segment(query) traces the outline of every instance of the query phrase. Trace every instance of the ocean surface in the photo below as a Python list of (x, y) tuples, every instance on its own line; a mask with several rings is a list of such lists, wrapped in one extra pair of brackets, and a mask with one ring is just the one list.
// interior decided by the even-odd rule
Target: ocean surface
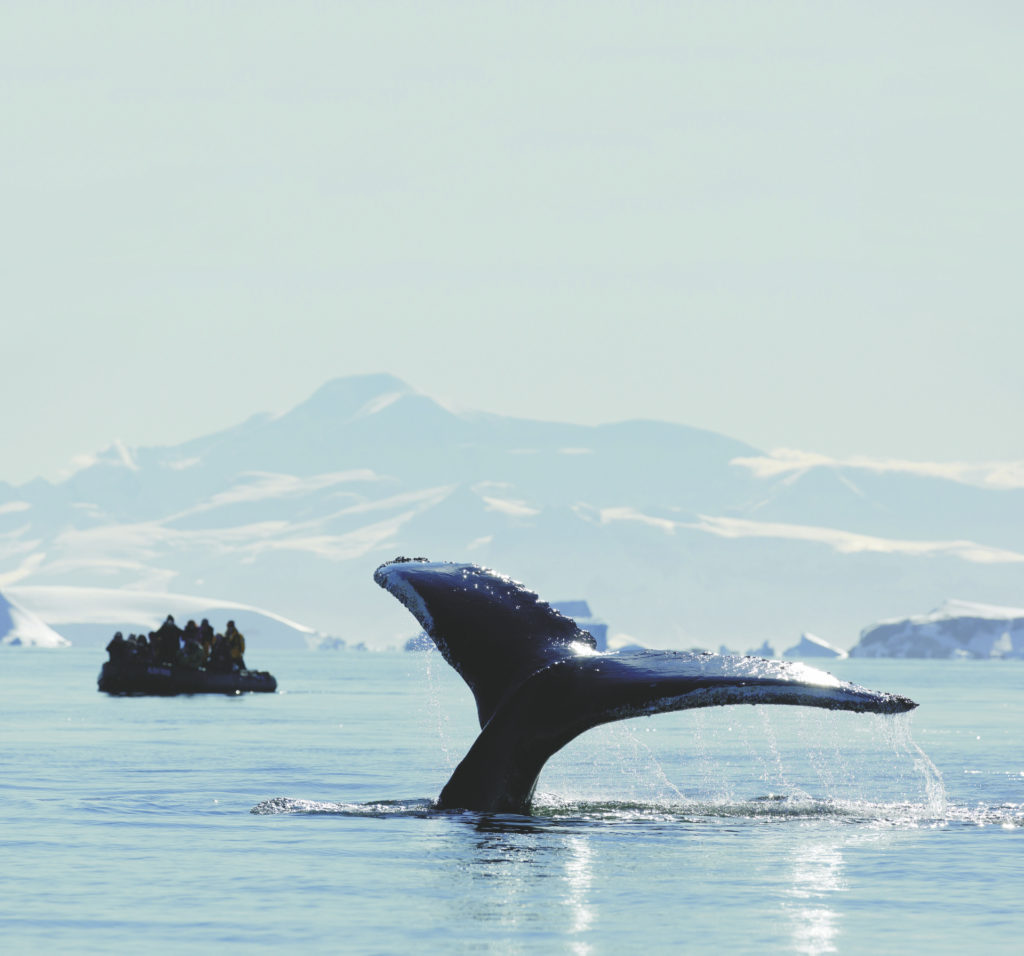
[(784, 707), (713, 708), (633, 720), (590, 731), (553, 758), (542, 775), (532, 817), (433, 812), (430, 804), (477, 732), (472, 695), (437, 653), (248, 652), (252, 664), (276, 673), (280, 692), (237, 697), (111, 698), (95, 690), (103, 651), (76, 647), (62, 650), (4, 649), (0, 653), (0, 946), (3, 953), (203, 951), (601, 953), (1021, 953), (1024, 947), (1024, 667), (1020, 662), (838, 661), (825, 666), (840, 677), (913, 697), (921, 706), (909, 716), (883, 717)]

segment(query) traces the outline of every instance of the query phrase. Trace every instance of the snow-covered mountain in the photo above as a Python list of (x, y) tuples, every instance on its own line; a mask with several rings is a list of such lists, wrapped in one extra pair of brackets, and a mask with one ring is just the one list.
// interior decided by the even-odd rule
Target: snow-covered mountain
[(0, 486), (0, 587), (70, 586), (219, 596), (274, 612), (350, 642), (400, 646), (410, 634), (409, 615), (371, 582), (374, 566), (401, 553), (483, 563), (515, 576), (549, 600), (570, 594), (599, 605), (610, 630), (654, 647), (752, 646), (776, 635), (811, 630), (853, 642), (864, 622), (893, 616), (912, 603), (934, 605), (956, 592), (995, 604), (1017, 604), (1024, 589), (1024, 492), (905, 472), (816, 463), (779, 472), (765, 454), (739, 441), (701, 429), (644, 420), (589, 427), (452, 411), (389, 375), (372, 375), (331, 381), (285, 415), (256, 415), (235, 427), (172, 447), (128, 448), (117, 442), (64, 482)]
[(857, 645), (849, 652), (856, 657), (1016, 659), (1024, 658), (1024, 609), (999, 607), (962, 601), (949, 600), (931, 613), (883, 621), (864, 629)]

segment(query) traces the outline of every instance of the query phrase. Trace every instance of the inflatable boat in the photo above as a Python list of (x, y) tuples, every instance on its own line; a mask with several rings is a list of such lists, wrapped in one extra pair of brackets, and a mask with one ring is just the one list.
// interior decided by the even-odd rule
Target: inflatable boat
[(211, 693), (232, 695), (250, 692), (275, 692), (277, 685), (276, 679), (268, 672), (247, 670), (232, 670), (224, 671), (190, 668), (178, 665), (127, 660), (104, 662), (98, 680), (99, 691), (114, 695), (169, 695)]

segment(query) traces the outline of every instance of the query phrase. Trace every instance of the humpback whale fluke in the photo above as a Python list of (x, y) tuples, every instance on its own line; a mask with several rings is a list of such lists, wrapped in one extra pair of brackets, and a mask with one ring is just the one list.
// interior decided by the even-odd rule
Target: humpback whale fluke
[(527, 813), (539, 774), (547, 759), (581, 733), (600, 724), (632, 717), (698, 707), (732, 704), (788, 704), (877, 713), (901, 713), (918, 706), (905, 697), (869, 690), (800, 663), (674, 651), (597, 652), (593, 638), (516, 581), (472, 564), (433, 563), (423, 559), (398, 558), (377, 568), (373, 579), (399, 599), (418, 620), (448, 662), (467, 682), (476, 700), (482, 731), (439, 795), (438, 808)]

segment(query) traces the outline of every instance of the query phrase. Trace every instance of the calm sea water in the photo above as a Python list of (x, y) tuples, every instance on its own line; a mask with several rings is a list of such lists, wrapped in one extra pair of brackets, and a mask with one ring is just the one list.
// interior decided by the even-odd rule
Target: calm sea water
[(98, 952), (281, 949), (362, 953), (473, 952), (1020, 953), (1024, 947), (1024, 698), (1020, 663), (845, 661), (829, 668), (843, 678), (912, 696), (922, 705), (910, 717), (886, 718), (792, 708), (732, 707), (665, 715), (602, 727), (580, 738), (547, 765), (533, 817), (431, 812), (430, 803), (476, 733), (472, 696), (437, 654), (332, 652), (250, 655), (279, 678), (280, 693), (238, 697), (110, 698), (95, 691), (102, 651), (75, 648), (59, 651), (4, 649), (0, 664), (0, 946), (4, 952)]

